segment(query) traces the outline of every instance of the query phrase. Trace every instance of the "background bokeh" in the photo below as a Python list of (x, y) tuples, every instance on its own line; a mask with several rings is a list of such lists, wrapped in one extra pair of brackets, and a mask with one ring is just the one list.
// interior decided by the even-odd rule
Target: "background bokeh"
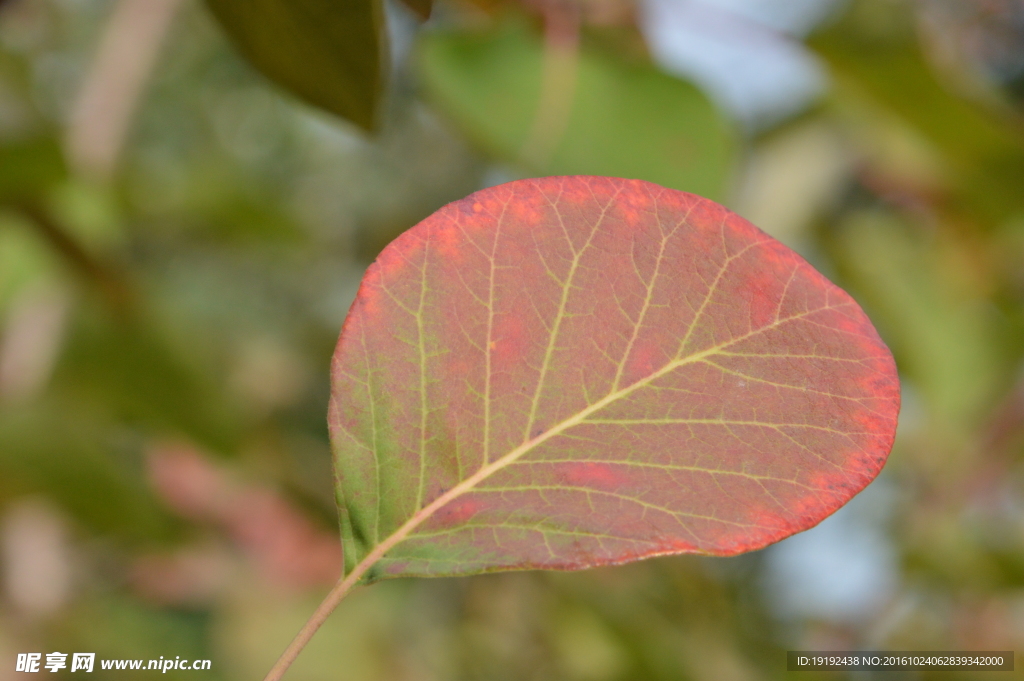
[[(786, 649), (1021, 650), (1024, 644), (1024, 7), (1020, 0), (578, 0), (584, 31), (578, 42), (544, 39), (541, 2), (446, 0), (425, 24), (401, 4), (387, 5), (390, 74), (375, 135), (296, 99), (260, 75), (235, 49), (205, 5), (195, 0), (2, 0), (0, 15), (0, 681), (13, 680), (17, 652), (94, 652), (105, 658), (209, 657), (212, 671), (167, 674), (223, 681), (261, 678), (337, 576), (340, 556), (325, 419), (330, 354), (363, 270), (385, 244), (437, 208), (482, 187), (530, 175), (585, 173), (644, 178), (718, 199), (795, 249), (860, 301), (892, 348), (902, 373), (904, 401), (896, 447), (880, 479), (822, 525), (756, 553), (729, 559), (683, 556), (579, 573), (508, 573), (471, 578), (388, 581), (350, 595), (302, 655), (289, 678), (375, 680), (749, 681), (783, 677)], [(886, 674), (886, 678), (990, 678), (989, 673)], [(540, 85), (545, 62), (570, 89)], [(845, 675), (801, 672), (806, 681)], [(106, 672), (121, 679), (155, 673)]]

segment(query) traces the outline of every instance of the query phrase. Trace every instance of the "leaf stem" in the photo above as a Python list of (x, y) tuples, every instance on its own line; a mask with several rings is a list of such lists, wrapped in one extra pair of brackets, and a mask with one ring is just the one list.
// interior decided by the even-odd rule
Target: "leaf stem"
[(344, 597), (349, 593), (363, 572), (371, 566), (364, 561), (353, 572), (339, 580), (291, 642), (265, 677), (265, 681), (279, 681), (290, 666)]

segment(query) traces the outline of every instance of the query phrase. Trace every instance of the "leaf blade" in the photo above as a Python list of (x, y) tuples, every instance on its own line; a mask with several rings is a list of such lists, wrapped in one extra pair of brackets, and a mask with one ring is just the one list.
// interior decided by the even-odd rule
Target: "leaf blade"
[(892, 442), (899, 390), (891, 357), (856, 304), (795, 254), (711, 201), (637, 181), (571, 176), (519, 182), (485, 190), (441, 210), (388, 246), (368, 272), (342, 333), (334, 360), (331, 422), (349, 572), (365, 557), (380, 558), (366, 579), (532, 568), (574, 569), (684, 551), (728, 555), (762, 546), (817, 523), (877, 475)]

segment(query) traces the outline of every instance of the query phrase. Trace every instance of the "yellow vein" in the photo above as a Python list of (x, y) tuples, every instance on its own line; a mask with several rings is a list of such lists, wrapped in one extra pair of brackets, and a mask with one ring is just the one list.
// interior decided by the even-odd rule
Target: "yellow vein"
[(497, 249), (503, 222), (508, 205), (508, 201), (506, 201), (497, 220), (496, 228), (489, 259), (489, 267), (487, 333), (485, 347), (485, 383), (483, 403), (484, 407), (483, 440), (483, 461), (485, 465), (490, 461), (490, 428), (492, 356), (494, 310), (495, 280)]
[[(693, 207), (693, 205), (668, 234), (663, 233), (653, 272), (650, 281), (646, 286), (646, 295), (639, 315), (635, 324), (630, 338), (618, 366), (612, 385), (613, 390), (618, 389), (623, 374), (631, 352), (650, 307), (651, 302), (664, 257), (665, 248), (669, 240), (675, 233), (688, 219)], [(655, 200), (655, 212), (658, 204)], [(660, 228), (661, 223), (659, 218), (658, 223)]]
[[(699, 307), (695, 312), (692, 320), (685, 334), (678, 347), (677, 358), (685, 349), (687, 344), (715, 293), (721, 281), (732, 262), (741, 256), (747, 251), (757, 246), (763, 245), (766, 241), (760, 241), (749, 244), (736, 253), (725, 258), (715, 278), (709, 286), (708, 291)], [(725, 224), (723, 221), (722, 228), (723, 251), (726, 249), (724, 233)], [(776, 325), (780, 322), (776, 319), (776, 322), (768, 327)]]
[(799, 265), (795, 265), (784, 287), (779, 299), (774, 316), (776, 322), (780, 318), (783, 305), (790, 286), (796, 276), (797, 272), (801, 269)]
[(465, 525), (428, 532), (421, 532), (416, 535), (417, 539), (427, 538), (448, 535), (464, 530), (490, 530), (503, 529), (524, 530), (537, 532), (587, 537), (597, 539), (608, 539), (642, 545), (650, 545), (650, 541), (633, 537), (613, 535), (600, 532), (593, 532), (563, 529), (547, 526), (542, 524), (532, 525), (520, 523), (469, 523)]
[(790, 479), (771, 476), (766, 476), (731, 470), (707, 468), (694, 465), (690, 466), (686, 465), (663, 464), (625, 460), (606, 460), (589, 458), (581, 459), (544, 459), (519, 460), (516, 465), (545, 465), (559, 463), (575, 464), (584, 463), (593, 463), (641, 468), (652, 468), (660, 470), (694, 472), (716, 475), (721, 474), (742, 477), (757, 481), (767, 481), (784, 483), (814, 491), (821, 491), (820, 488), (811, 487)]
[(871, 355), (854, 358), (839, 357), (826, 355), (787, 353), (742, 353), (721, 351), (723, 352), (718, 353), (722, 356), (742, 358), (779, 359), (805, 359), (829, 361), (856, 363), (864, 364), (870, 361), (875, 360), (885, 359), (886, 355)]
[(375, 399), (372, 387), (372, 372), (369, 361), (369, 356), (366, 346), (365, 324), (361, 324), (361, 339), (367, 376), (366, 384), (370, 410), (372, 446), (374, 463), (375, 486), (376, 492), (375, 507), (374, 534), (375, 542), (380, 542), (379, 531), (382, 503), (382, 477), (380, 473), (380, 467), (378, 440), (378, 432)]
[(881, 414), (865, 405), (863, 402), (878, 398), (870, 395), (845, 395), (826, 391), (804, 386), (782, 383), (750, 375), (740, 371), (723, 366), (707, 358), (702, 358), (702, 362), (717, 369), (726, 374), (732, 375), (745, 380), (772, 386), (777, 388), (794, 390), (827, 397), (852, 401), (866, 410), (877, 415)]
[(584, 422), (590, 424), (615, 425), (688, 425), (692, 424), (701, 425), (715, 425), (728, 426), (732, 425), (764, 427), (775, 429), (784, 427), (797, 428), (804, 428), (820, 430), (843, 436), (873, 434), (869, 432), (855, 431), (842, 431), (814, 424), (786, 423), (774, 423), (749, 420), (713, 419), (589, 419)]
[[(644, 501), (638, 498), (610, 491), (587, 487), (568, 485), (523, 485), (517, 486), (478, 488), (474, 491), (481, 493), (501, 494), (508, 492), (551, 490), (557, 490), (583, 493), (587, 495), (597, 495), (611, 497), (672, 516), (679, 522), (681, 518), (691, 518), (741, 527), (747, 527), (768, 528), (769, 526), (723, 519), (713, 516), (672, 509), (664, 506)], [(688, 528), (684, 528), (688, 531), (693, 532)]]
[(421, 509), (425, 493), (426, 477), (426, 460), (428, 413), (426, 387), (427, 363), (423, 317), (427, 288), (427, 272), (429, 265), (429, 251), (430, 239), (424, 239), (424, 245), (419, 304), (415, 316), (417, 328), (420, 374), (419, 388), (420, 396), (420, 446), (419, 455), (420, 463), (419, 480), (415, 508)]

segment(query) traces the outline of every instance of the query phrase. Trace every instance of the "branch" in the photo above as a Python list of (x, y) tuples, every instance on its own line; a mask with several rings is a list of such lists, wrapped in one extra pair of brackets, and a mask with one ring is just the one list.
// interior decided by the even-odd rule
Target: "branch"
[(78, 94), (71, 114), (67, 139), (68, 159), (76, 170), (105, 179), (113, 173), (139, 101), (181, 0), (118, 0), (105, 28), (95, 57)]
[(86, 280), (96, 286), (116, 311), (126, 314), (135, 307), (134, 295), (123, 275), (114, 268), (94, 258), (57, 223), (46, 210), (34, 202), (26, 201), (9, 206), (16, 212), (22, 215), (55, 250)]
[(572, 3), (561, 5), (555, 0), (543, 4), (545, 23), (544, 50), (541, 90), (536, 115), (521, 151), (522, 158), (531, 165), (542, 168), (548, 164), (564, 134), (570, 120), (578, 76), (580, 22), (579, 9)]

